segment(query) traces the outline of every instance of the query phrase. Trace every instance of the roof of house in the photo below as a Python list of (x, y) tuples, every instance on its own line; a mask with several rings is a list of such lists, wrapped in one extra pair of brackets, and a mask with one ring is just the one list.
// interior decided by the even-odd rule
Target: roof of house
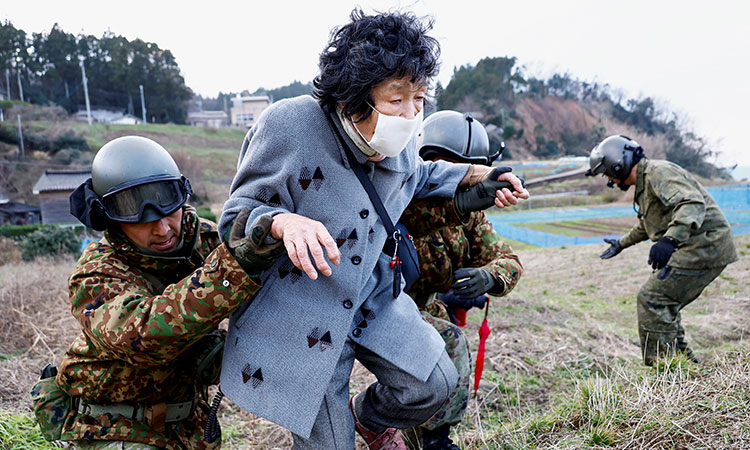
[(40, 208), (36, 206), (28, 205), (24, 203), (10, 201), (8, 202), (0, 203), (0, 211), (8, 214), (17, 213), (15, 214), (21, 213), (21, 214), (29, 212), (40, 212)]
[(218, 110), (220, 111), (199, 111), (189, 112), (187, 116), (189, 120), (190, 119), (196, 120), (197, 119), (208, 119), (206, 120), (215, 119), (227, 119), (228, 117), (225, 111)]
[(91, 170), (80, 170), (76, 171), (70, 170), (46, 170), (39, 179), (33, 188), (33, 193), (37, 195), (42, 192), (59, 191), (71, 191), (75, 189), (89, 178), (91, 177)]

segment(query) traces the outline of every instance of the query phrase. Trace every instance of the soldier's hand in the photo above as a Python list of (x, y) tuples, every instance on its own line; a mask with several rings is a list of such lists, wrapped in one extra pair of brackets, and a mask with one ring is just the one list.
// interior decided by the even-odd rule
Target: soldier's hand
[(264, 215), (259, 217), (249, 236), (245, 236), (245, 230), (250, 213), (247, 208), (243, 208), (237, 215), (231, 228), (227, 244), (230, 252), (248, 275), (255, 276), (271, 267), (278, 257), (283, 256), (284, 250), (280, 242), (270, 245), (263, 242), (270, 232), (273, 220), (270, 216)]
[(454, 272), (454, 278), (456, 281), (451, 287), (455, 296), (464, 300), (470, 300), (484, 294), (493, 288), (496, 284), (494, 277), (486, 270), (482, 268), (460, 268)]
[[(282, 239), (290, 259), (295, 266), (305, 272), (311, 280), (315, 280), (318, 276), (316, 269), (326, 276), (331, 276), (332, 270), (325, 258), (326, 253), (331, 263), (335, 265), (339, 265), (341, 255), (335, 242), (326, 228), (321, 222), (293, 213), (283, 213), (275, 216), (271, 232), (273, 238)], [(315, 265), (311, 262), (310, 255), (312, 255)]]
[(487, 295), (482, 294), (474, 298), (467, 299), (459, 297), (455, 294), (453, 290), (437, 294), (437, 299), (441, 301), (450, 310), (461, 309), (468, 310), (475, 307), (483, 309), (488, 299)]
[(605, 251), (601, 253), (600, 258), (603, 259), (608, 259), (614, 257), (622, 251), (622, 247), (619, 242), (619, 239), (611, 239), (605, 238), (603, 242), (610, 244), (610, 247), (605, 250)]
[(456, 210), (461, 216), (474, 211), (484, 210), (494, 205), (500, 208), (517, 204), (519, 198), (525, 199), (530, 197), (525, 188), (522, 181), (510, 172), (511, 167), (496, 167), (488, 172), (479, 183), (466, 190), (458, 191), (455, 196), (455, 204)]
[(670, 237), (665, 236), (661, 238), (651, 247), (649, 255), (648, 263), (652, 268), (654, 270), (659, 270), (666, 266), (673, 253), (677, 250), (678, 245), (677, 241)]

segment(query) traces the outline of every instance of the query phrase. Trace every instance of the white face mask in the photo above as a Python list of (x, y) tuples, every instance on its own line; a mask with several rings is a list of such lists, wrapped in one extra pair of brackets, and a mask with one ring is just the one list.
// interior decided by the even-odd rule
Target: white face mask
[[(368, 141), (360, 134), (370, 147), (382, 155), (390, 157), (397, 156), (421, 128), (423, 117), (423, 111), (419, 112), (414, 119), (408, 119), (398, 116), (392, 116), (381, 113), (371, 106), (374, 111), (378, 113), (378, 118), (372, 139)], [(359, 132), (358, 128), (354, 127)]]

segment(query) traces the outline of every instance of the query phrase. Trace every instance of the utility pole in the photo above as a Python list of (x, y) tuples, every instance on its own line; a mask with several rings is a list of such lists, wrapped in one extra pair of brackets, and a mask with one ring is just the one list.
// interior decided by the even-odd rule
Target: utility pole
[(21, 121), (21, 115), (17, 113), (18, 128), (20, 151), (19, 159), (23, 159), (24, 157), (24, 147), (22, 130)]
[(142, 114), (142, 119), (144, 123), (147, 123), (146, 118), (146, 110), (145, 106), (144, 91), (142, 83), (140, 86), (139, 84), (141, 100)]
[(19, 92), (19, 96), (21, 101), (23, 102), (24, 100), (23, 90), (21, 80), (20, 73), (20, 69), (18, 69), (17, 72), (17, 76)]
[(92, 120), (90, 106), (89, 95), (87, 85), (87, 80), (84, 63), (84, 58), (80, 58), (80, 65), (82, 72), (82, 79), (84, 90), (86, 107), (87, 109), (88, 124), (92, 126)]

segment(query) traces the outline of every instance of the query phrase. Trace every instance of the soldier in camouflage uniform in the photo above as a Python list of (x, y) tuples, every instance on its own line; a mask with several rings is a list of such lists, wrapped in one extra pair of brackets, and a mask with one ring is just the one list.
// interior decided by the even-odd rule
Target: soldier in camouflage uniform
[(737, 260), (731, 227), (713, 199), (689, 173), (677, 165), (667, 161), (650, 160), (643, 156), (643, 149), (635, 141), (623, 136), (609, 136), (592, 150), (588, 175), (602, 174), (608, 177), (610, 188), (616, 184), (624, 191), (635, 185), (634, 203), (637, 210), (639, 222), (621, 239), (604, 239), (611, 246), (600, 255), (603, 260), (615, 256), (623, 249), (647, 239), (657, 242), (651, 248), (648, 262), (654, 271), (638, 293), (637, 306), (639, 336), (644, 363), (651, 367), (658, 355), (669, 355), (680, 352), (695, 362), (699, 362), (685, 340), (680, 311), (698, 297), (705, 287), (715, 279), (727, 265)]
[[(61, 438), (83, 449), (123, 448), (207, 449), (220, 447), (220, 438), (209, 443), (204, 436), (209, 410), (206, 386), (217, 383), (223, 334), (216, 325), (249, 300), (260, 288), (259, 274), (270, 265), (282, 249), (263, 248), (263, 239), (270, 228), (270, 218), (247, 239), (231, 232), (228, 244), (221, 244), (215, 223), (199, 218), (193, 208), (185, 204), (191, 189), (168, 153), (158, 143), (142, 137), (122, 137), (107, 143), (97, 154), (92, 165), (92, 177), (71, 196), (71, 211), (85, 224), (96, 229), (106, 229), (104, 240), (87, 245), (70, 277), (69, 288), (72, 312), (83, 329), (64, 357), (55, 383), (72, 398), (73, 407), (65, 418)], [(244, 235), (246, 215), (239, 214), (236, 228)]]
[[(426, 450), (458, 449), (449, 436), (451, 426), (460, 423), (467, 407), (470, 392), (471, 358), (467, 338), (452, 318), (454, 310), (485, 306), (487, 293), (496, 296), (504, 296), (514, 288), (523, 271), (519, 258), (494, 230), (483, 211), (461, 211), (452, 200), (436, 199), (412, 200), (400, 219), (412, 236), (419, 255), (421, 274), (420, 278), (408, 292), (420, 308), (424, 319), (434, 326), (444, 339), (447, 351), (459, 373), (459, 385), (441, 409), (421, 427), (422, 448)], [(483, 125), (471, 116), (452, 111), (440, 111), (428, 117), (425, 121), (421, 138), (420, 154), (425, 160), (444, 159), (451, 161), (490, 165), (499, 154), (490, 155), (489, 140)]]

